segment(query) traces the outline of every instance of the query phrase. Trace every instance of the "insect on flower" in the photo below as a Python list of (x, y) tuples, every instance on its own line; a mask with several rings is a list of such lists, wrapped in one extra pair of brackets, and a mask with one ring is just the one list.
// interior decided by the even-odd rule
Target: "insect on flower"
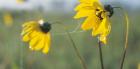
[(44, 53), (48, 53), (48, 52), (50, 48), (51, 36), (50, 37), (51, 24), (47, 23), (49, 22), (44, 22), (42, 19), (38, 21), (30, 21), (23, 24), (23, 29), (21, 34), (22, 36), (22, 40), (25, 42), (29, 42), (29, 48), (32, 50), (36, 50), (36, 51), (40, 50)]
[(110, 5), (106, 5), (103, 7), (100, 2), (99, 0), (79, 0), (80, 2), (80, 3), (75, 9), (76, 12), (77, 10), (77, 14), (73, 17), (76, 19), (86, 17), (86, 19), (83, 23), (81, 27), (83, 30), (88, 30), (92, 29), (92, 35), (95, 36), (99, 36), (99, 40), (103, 43), (106, 44), (107, 42), (107, 36), (109, 35), (111, 28), (109, 18), (110, 17), (113, 15), (113, 7)]

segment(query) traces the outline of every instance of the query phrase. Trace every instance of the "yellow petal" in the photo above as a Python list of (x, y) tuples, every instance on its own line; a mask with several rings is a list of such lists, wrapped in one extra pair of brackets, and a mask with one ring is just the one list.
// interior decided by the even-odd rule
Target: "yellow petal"
[(51, 35), (49, 31), (46, 36), (48, 39), (48, 44), (50, 47), (51, 39)]
[(35, 47), (35, 50), (41, 50), (45, 45), (45, 41), (46, 43), (45, 38), (45, 34), (40, 34), (40, 41), (37, 41), (39, 42), (35, 45), (34, 49)]
[(29, 27), (27, 26), (34, 27), (32, 26), (37, 25), (37, 22), (33, 21), (30, 21), (25, 23), (21, 26), (24, 27)]
[(100, 20), (96, 17), (98, 16), (93, 15), (89, 17), (84, 21), (84, 22), (81, 27), (83, 30), (95, 29), (99, 24)]
[(23, 28), (21, 35), (23, 35), (34, 30), (33, 29), (32, 27), (27, 27), (29, 28)]
[(86, 8), (89, 9), (93, 9), (92, 2), (91, 4), (89, 3), (81, 3), (77, 6), (75, 6), (77, 7), (73, 10), (78, 11), (85, 8), (86, 10)]
[(93, 33), (92, 31), (92, 35), (94, 36), (99, 35), (100, 36), (100, 40), (105, 44), (106, 44), (106, 38), (110, 32), (111, 28), (108, 18), (109, 17), (107, 17), (102, 20), (104, 21), (102, 21), (96, 31), (95, 29)]
[(93, 15), (93, 10), (82, 10), (78, 11), (76, 15), (73, 17), (76, 19), (89, 16)]
[(107, 36), (101, 36), (103, 35), (99, 36), (99, 39), (102, 43), (107, 44)]
[(45, 42), (46, 40), (45, 45), (42, 51), (42, 52), (46, 54), (49, 52), (50, 44), (51, 39), (50, 34), (51, 33), (47, 33), (45, 40)]
[(100, 11), (103, 11), (104, 9), (100, 2), (94, 2), (93, 5), (96, 9), (100, 9)]
[(100, 23), (98, 28), (95, 30), (94, 29), (94, 33), (92, 33), (94, 36), (102, 34), (106, 34), (104, 33), (107, 32), (108, 28), (107, 26), (109, 26), (105, 24), (107, 24), (107, 21), (105, 17), (101, 23)]
[(26, 26), (30, 25), (30, 24), (32, 21), (28, 22), (25, 22), (22, 26), (22, 27), (26, 27)]
[(23, 37), (22, 40), (25, 42), (27, 42), (38, 35), (38, 32), (37, 32), (33, 30), (31, 31), (30, 31), (24, 34), (24, 32), (22, 32), (23, 36), (22, 34)]
[(36, 45), (37, 45), (40, 40), (41, 40), (39, 35), (31, 39), (29, 43), (30, 47), (30, 49), (34, 50)]
[(47, 44), (45, 44), (45, 46), (42, 51), (45, 55), (46, 54), (49, 52), (49, 45)]
[(93, 28), (93, 22), (92, 17), (90, 17), (86, 18), (86, 19), (82, 25), (81, 28), (84, 30), (88, 30)]
[(24, 42), (28, 42), (30, 39), (29, 34), (32, 32), (28, 32), (30, 33), (25, 33), (27, 34), (23, 35), (22, 39)]
[(31, 33), (33, 34), (30, 34), (30, 38), (35, 38), (33, 37), (39, 36), (40, 32), (35, 30)]

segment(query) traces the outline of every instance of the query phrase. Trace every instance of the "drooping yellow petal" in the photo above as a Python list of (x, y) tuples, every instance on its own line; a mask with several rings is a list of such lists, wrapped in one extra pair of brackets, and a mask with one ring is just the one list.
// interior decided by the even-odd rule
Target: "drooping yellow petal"
[(93, 36), (95, 36), (99, 35), (100, 42), (101, 40), (105, 45), (106, 43), (106, 38), (110, 32), (111, 28), (110, 24), (107, 17), (102, 20), (104, 21), (102, 21), (96, 31), (95, 29), (92, 33)]
[(94, 2), (93, 5), (96, 11), (96, 9), (99, 9), (101, 11), (105, 10), (104, 9), (100, 3)]
[(41, 39), (40, 40), (41, 36), (39, 35), (31, 39), (29, 43), (30, 47), (30, 49), (35, 50), (35, 47)]
[(87, 9), (85, 8), (89, 9), (92, 9), (93, 7), (92, 6), (94, 5), (87, 3), (81, 3), (73, 10), (78, 11), (82, 9)]
[(49, 50), (50, 46), (50, 41), (51, 43), (50, 36), (51, 38), (50, 33), (49, 33), (46, 35), (45, 42), (46, 40), (45, 45), (42, 51), (43, 53), (47, 54)]
[(104, 18), (103, 21), (102, 21), (96, 31), (95, 29), (93, 34), (92, 32), (93, 36), (95, 36), (101, 34), (106, 34), (107, 35), (110, 31), (110, 24), (108, 20), (106, 19), (108, 18)]
[(22, 27), (25, 27), (30, 25), (35, 22), (33, 21), (29, 21), (31, 22), (27, 22), (22, 25)]
[(49, 52), (49, 45), (47, 44), (46, 43), (42, 51), (45, 55), (46, 54)]
[(92, 18), (94, 17), (90, 17), (86, 18), (86, 19), (82, 25), (81, 28), (84, 30), (88, 30), (93, 28), (93, 22)]
[(30, 36), (31, 39), (37, 36), (39, 36), (40, 32), (39, 32), (35, 30), (34, 30)]
[(82, 24), (81, 28), (84, 30), (88, 30), (93, 29), (94, 30), (98, 27), (99, 23), (100, 22), (102, 22), (96, 17), (98, 16), (95, 15), (87, 17), (83, 24)]
[(37, 25), (38, 24), (34, 21), (29, 21), (31, 22), (27, 22), (22, 25), (22, 27), (33, 27)]
[(106, 40), (107, 36), (101, 35), (100, 34), (99, 39), (100, 41), (105, 44), (107, 43), (107, 38)]
[(51, 39), (51, 35), (49, 31), (46, 36), (48, 39), (48, 44), (50, 47)]
[(81, 10), (77, 12), (77, 14), (73, 17), (76, 19), (89, 16), (93, 15), (93, 12), (92, 14), (93, 10)]
[(45, 34), (40, 34), (41, 38), (40, 36), (40, 41), (37, 41), (39, 42), (35, 45), (34, 49), (35, 47), (35, 50), (41, 50), (44, 46), (45, 41), (46, 43), (45, 38)]
[[(33, 29), (32, 30), (29, 30), (29, 31), (28, 30), (22, 31), (21, 35), (24, 37), (22, 39), (24, 42), (28, 42), (30, 40), (32, 35), (34, 35), (34, 38), (36, 36), (36, 31), (33, 30)], [(28, 31), (28, 32), (27, 32)]]
[(26, 33), (24, 36), (23, 34), (22, 41), (27, 42), (30, 40), (29, 34), (32, 32), (28, 32), (30, 33)]
[(27, 27), (29, 28), (24, 28), (22, 31), (21, 35), (24, 35), (25, 34), (33, 31), (33, 28), (31, 27)]

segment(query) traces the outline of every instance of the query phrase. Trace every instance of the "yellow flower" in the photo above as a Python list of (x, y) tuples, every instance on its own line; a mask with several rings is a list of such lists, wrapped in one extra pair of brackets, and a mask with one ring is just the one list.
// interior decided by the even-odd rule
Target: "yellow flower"
[(107, 36), (109, 35), (111, 28), (109, 20), (109, 17), (111, 17), (113, 13), (113, 8), (109, 5), (104, 6), (106, 7), (102, 7), (101, 2), (100, 4), (99, 0), (80, 0), (80, 4), (75, 8), (75, 11), (77, 11), (77, 14), (73, 17), (76, 19), (86, 17), (86, 19), (83, 23), (81, 27), (83, 30), (88, 30), (92, 29), (92, 35), (95, 36), (99, 36), (99, 40), (105, 44), (107, 43)]
[(6, 12), (3, 17), (3, 20), (6, 26), (11, 26), (13, 23), (13, 19), (12, 15), (8, 12)]
[(23, 24), (23, 29), (21, 35), (23, 36), (22, 39), (24, 42), (29, 42), (29, 48), (32, 50), (36, 50), (36, 51), (40, 50), (44, 53), (48, 53), (48, 52), (50, 48), (50, 44), (51, 40), (50, 32), (49, 32), (51, 28), (51, 25), (48, 23), (46, 22), (45, 24), (43, 20), (38, 20), (40, 21), (30, 21)]
[(21, 4), (25, 2), (27, 0), (16, 0), (17, 3)]

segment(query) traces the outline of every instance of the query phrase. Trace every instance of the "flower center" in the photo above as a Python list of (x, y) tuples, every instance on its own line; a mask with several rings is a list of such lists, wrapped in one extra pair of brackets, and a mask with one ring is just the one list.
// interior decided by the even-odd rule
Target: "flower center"
[(109, 12), (108, 16), (111, 17), (113, 14), (114, 13), (113, 8), (111, 5), (104, 5), (104, 9), (108, 12)]
[(104, 12), (98, 9), (96, 9), (96, 16), (99, 17), (100, 21), (101, 20), (103, 19), (102, 14)]
[(96, 16), (101, 20), (103, 20), (104, 16), (104, 14), (108, 13), (107, 16), (111, 17), (113, 14), (114, 13), (113, 8), (111, 5), (105, 5), (104, 8), (106, 10), (101, 10), (97, 8), (96, 11)]
[(45, 33), (49, 32), (51, 28), (51, 24), (50, 24), (47, 22), (46, 22), (40, 25), (40, 27), (41, 31)]

